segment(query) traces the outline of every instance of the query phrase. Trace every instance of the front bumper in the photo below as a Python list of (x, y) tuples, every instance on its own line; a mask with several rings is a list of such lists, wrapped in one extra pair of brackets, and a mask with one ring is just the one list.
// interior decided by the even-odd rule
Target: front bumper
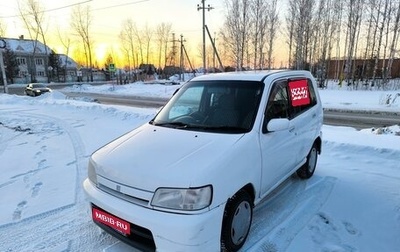
[[(96, 206), (140, 228), (149, 230), (155, 245), (157, 251), (220, 251), (220, 237), (224, 206), (224, 204), (207, 212), (199, 214), (192, 214), (188, 215), (163, 212), (150, 209), (136, 205), (113, 196), (99, 189), (91, 183), (89, 179), (86, 179), (83, 184), (85, 192), (89, 200)], [(107, 228), (100, 225), (103, 228), (119, 238), (127, 243), (126, 239), (119, 237), (111, 232)], [(135, 246), (135, 242), (129, 244), (139, 248), (139, 246)]]

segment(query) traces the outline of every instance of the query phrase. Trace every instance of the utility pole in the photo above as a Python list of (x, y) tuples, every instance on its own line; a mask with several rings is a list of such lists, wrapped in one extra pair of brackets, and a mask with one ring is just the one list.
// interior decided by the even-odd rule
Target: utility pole
[(2, 74), (4, 89), (4, 93), (8, 93), (7, 80), (5, 70), (3, 58), (3, 53), (2, 49), (6, 48), (6, 41), (4, 39), (0, 39), (0, 69)]
[(169, 54), (171, 55), (170, 58), (170, 65), (175, 66), (176, 62), (175, 60), (176, 60), (177, 49), (176, 42), (178, 42), (180, 41), (175, 38), (175, 33), (172, 33), (172, 41), (169, 41), (173, 43), (172, 48), (172, 52)]
[(187, 41), (185, 39), (184, 41), (183, 35), (180, 35), (180, 41), (181, 45), (180, 50), (180, 80), (183, 81), (184, 81), (184, 62), (183, 51), (184, 47), (183, 43)]
[[(215, 72), (216, 65), (215, 64), (215, 53), (216, 55), (215, 50), (213, 50), (213, 71)], [(216, 34), (214, 31), (214, 35), (213, 42), (215, 48), (216, 40)]]
[(202, 28), (203, 36), (203, 64), (204, 72), (206, 72), (206, 45), (205, 34), (206, 30), (205, 25), (206, 27), (205, 20), (205, 10), (211, 11), (209, 10), (215, 9), (209, 5), (206, 8), (205, 5), (205, 0), (202, 0), (201, 3), (201, 7), (198, 3), (197, 7), (197, 11), (202, 10), (203, 22)]

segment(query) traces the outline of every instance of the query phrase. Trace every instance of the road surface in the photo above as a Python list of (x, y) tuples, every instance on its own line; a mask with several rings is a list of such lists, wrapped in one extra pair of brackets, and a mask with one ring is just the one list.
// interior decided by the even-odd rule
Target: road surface
[[(400, 113), (385, 113), (362, 111), (336, 110), (330, 110), (326, 109), (324, 112), (324, 124), (335, 126), (346, 126), (358, 129), (389, 126), (400, 124)], [(161, 107), (169, 100), (164, 98), (150, 97), (124, 96), (118, 96), (88, 93), (68, 93), (64, 92), (67, 96), (74, 97), (81, 97), (83, 96), (88, 97), (102, 104), (112, 104), (139, 107)]]
[[(360, 111), (336, 110), (324, 109), (324, 124), (335, 126), (346, 126), (358, 129), (362, 129), (376, 127), (380, 127), (396, 125), (400, 124), (400, 113), (393, 113), (370, 111)], [(96, 102), (103, 104), (111, 104), (138, 107), (151, 107), (158, 108), (163, 106), (168, 100), (167, 98), (153, 97), (144, 97), (127, 95), (123, 96), (119, 95), (103, 94), (87, 93), (67, 92), (59, 90), (69, 97), (75, 98), (78, 97), (86, 97)], [(12, 94), (24, 95), (23, 88), (9, 88), (9, 93)], [(56, 89), (63, 88), (63, 86), (54, 86), (51, 88)]]

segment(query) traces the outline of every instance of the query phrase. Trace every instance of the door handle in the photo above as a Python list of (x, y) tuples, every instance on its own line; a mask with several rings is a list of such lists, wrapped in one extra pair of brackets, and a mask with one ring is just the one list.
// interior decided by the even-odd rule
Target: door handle
[(289, 132), (293, 132), (295, 129), (295, 127), (293, 126), (289, 128)]

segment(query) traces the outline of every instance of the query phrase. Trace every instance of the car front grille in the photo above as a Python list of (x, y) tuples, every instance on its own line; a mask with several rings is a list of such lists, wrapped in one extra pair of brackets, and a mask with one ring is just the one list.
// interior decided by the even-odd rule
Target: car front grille
[(153, 194), (152, 192), (146, 191), (136, 188), (121, 184), (103, 177), (98, 175), (97, 176), (97, 187), (101, 190), (116, 197), (134, 204), (148, 208), (151, 208), (150, 203), (151, 197), (152, 199)]
[(99, 182), (98, 187), (99, 189), (116, 197), (140, 206), (149, 207), (149, 200), (148, 200), (141, 198), (136, 197), (126, 194), (120, 192), (100, 183)]

